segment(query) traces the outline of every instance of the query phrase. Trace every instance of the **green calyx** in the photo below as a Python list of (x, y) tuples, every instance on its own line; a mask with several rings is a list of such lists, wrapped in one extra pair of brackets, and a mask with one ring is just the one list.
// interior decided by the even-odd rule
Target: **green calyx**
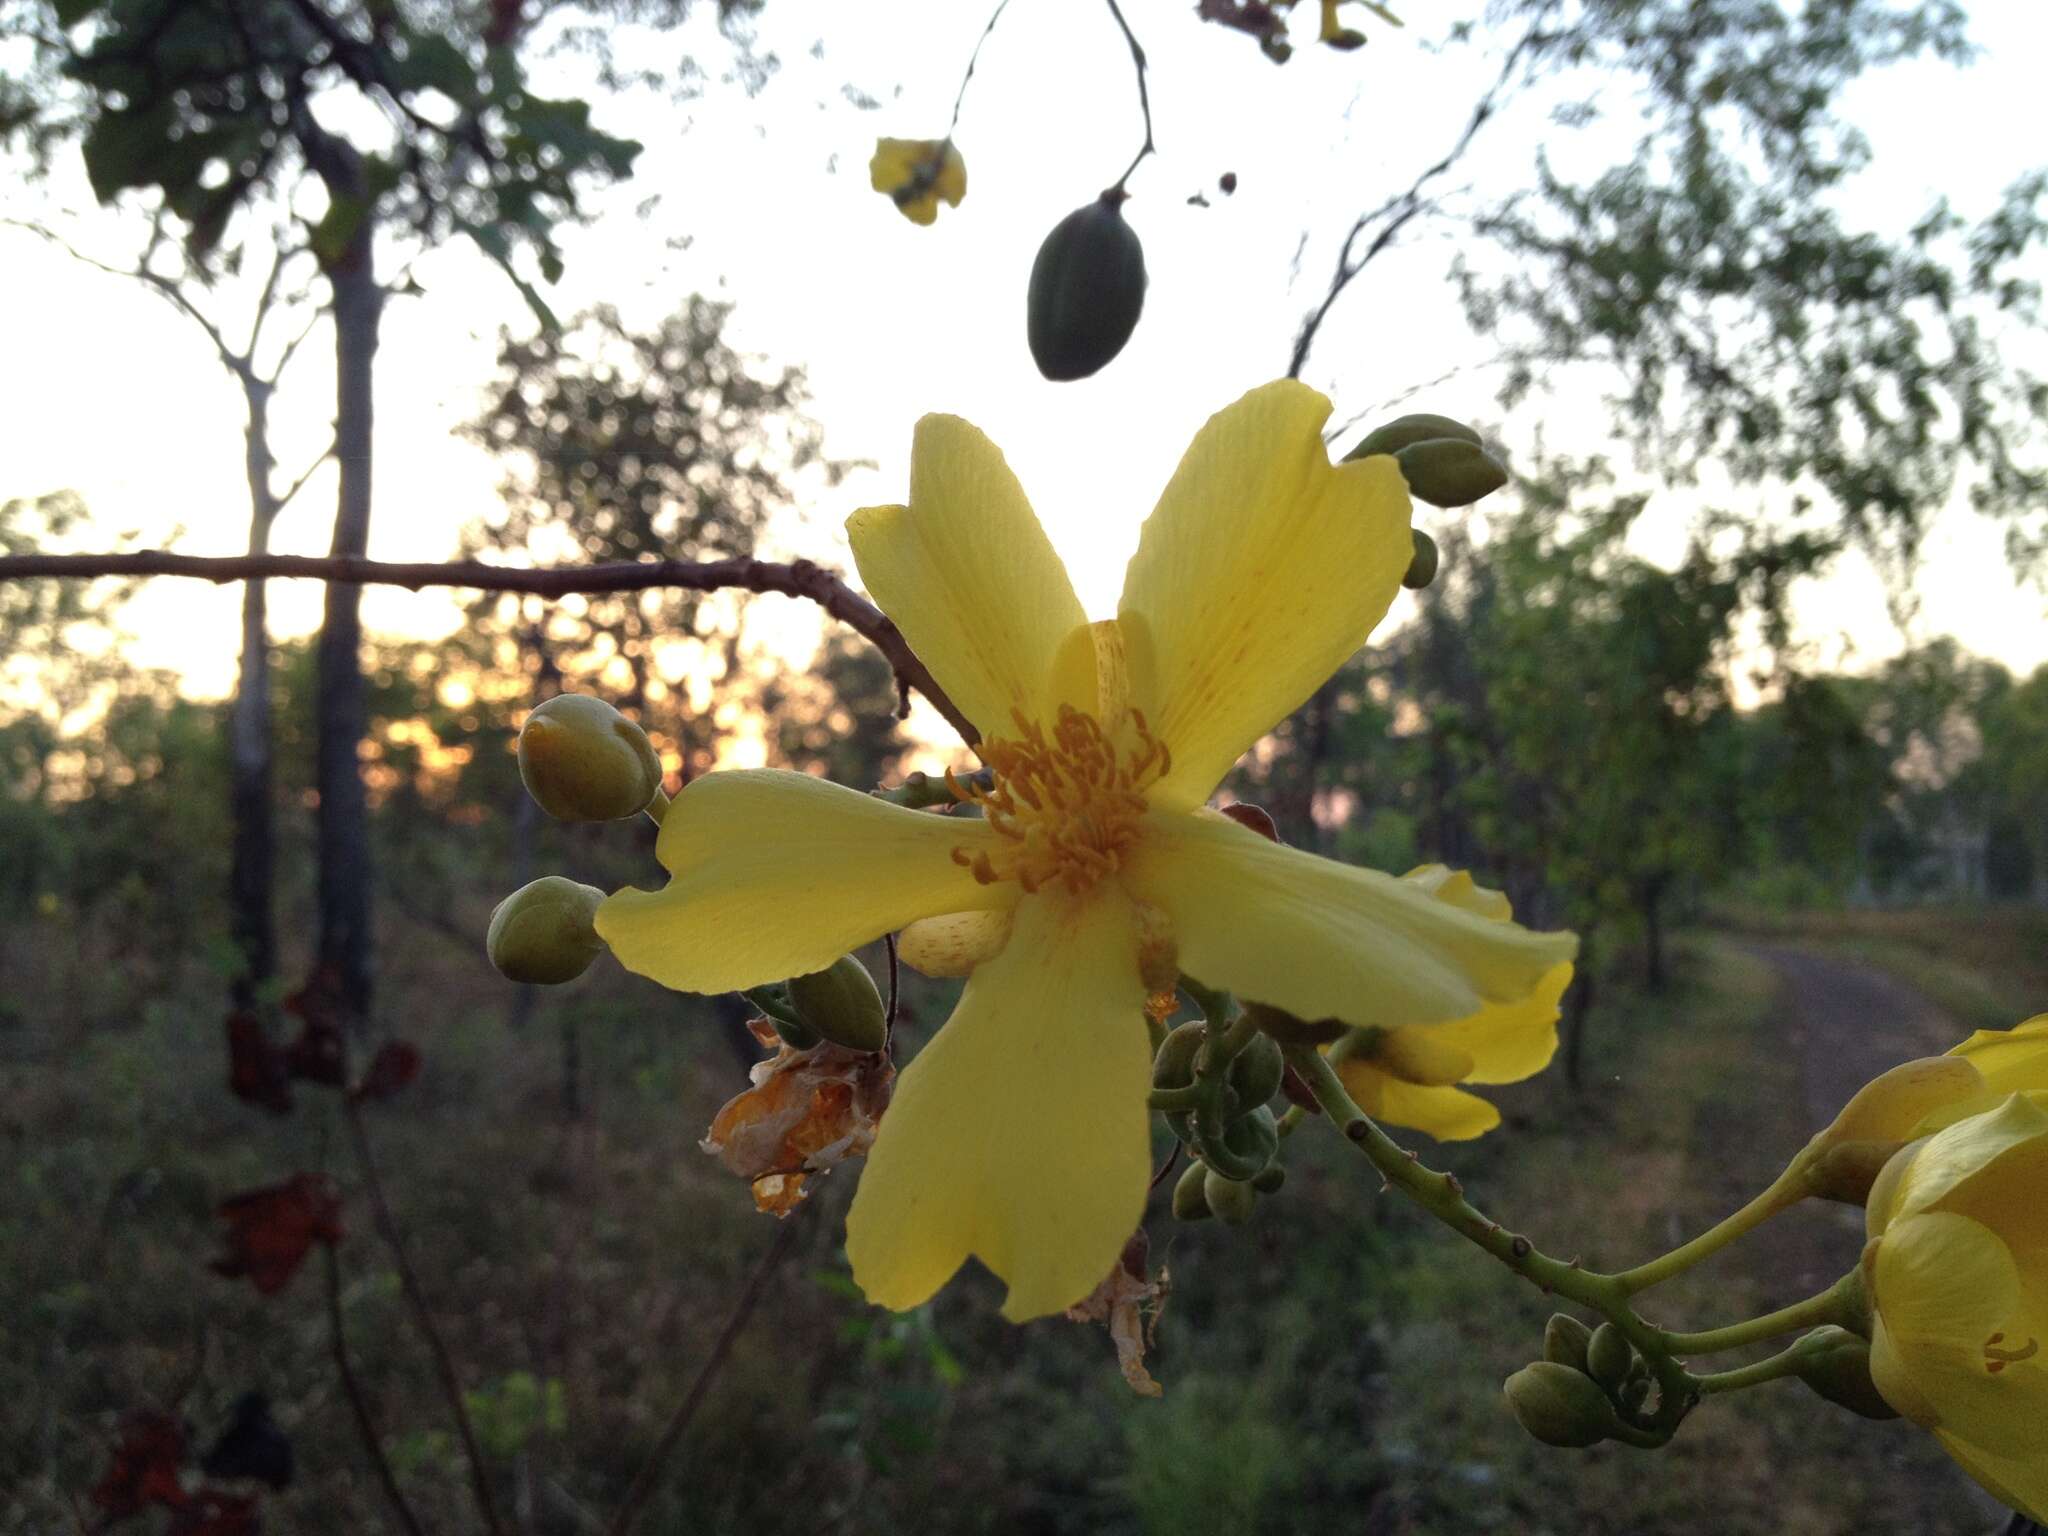
[(1842, 1327), (1829, 1325), (1803, 1337), (1796, 1347), (1795, 1374), (1818, 1395), (1865, 1418), (1875, 1420), (1888, 1420), (1901, 1416), (1876, 1388), (1870, 1366), (1870, 1346), (1868, 1341)]
[(519, 732), (518, 755), (522, 779), (530, 795), (551, 817), (568, 822), (610, 821), (631, 817), (646, 809), (661, 790), (662, 771), (659, 759), (644, 731), (604, 701), (588, 695), (562, 694), (545, 701), (530, 714)]
[(1509, 479), (1506, 469), (1476, 444), (1453, 438), (1435, 438), (1400, 449), (1394, 456), (1413, 496), (1438, 507), (1452, 508), (1467, 506), (1503, 487)]
[(547, 876), (532, 882), (505, 898), (492, 912), (485, 945), (492, 964), (512, 982), (555, 986), (580, 976), (605, 948), (594, 927), (594, 917), (605, 893), (560, 876)]
[(800, 1020), (823, 1039), (853, 1051), (876, 1052), (883, 1049), (887, 1041), (887, 1020), (882, 998), (867, 968), (853, 955), (844, 955), (824, 970), (791, 979), (787, 984), (787, 995)]

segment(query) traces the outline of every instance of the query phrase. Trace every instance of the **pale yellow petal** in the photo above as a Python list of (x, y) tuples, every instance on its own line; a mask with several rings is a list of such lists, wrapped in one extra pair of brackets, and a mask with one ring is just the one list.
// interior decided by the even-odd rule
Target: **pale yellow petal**
[(1483, 1099), (1450, 1086), (1427, 1086), (1404, 1081), (1371, 1062), (1355, 1058), (1339, 1062), (1336, 1071), (1353, 1099), (1368, 1116), (1384, 1124), (1416, 1130), (1443, 1142), (1474, 1139), (1500, 1124), (1498, 1109)]
[(2048, 1165), (2048, 1092), (2011, 1095), (1996, 1108), (1957, 1123), (1929, 1138), (1907, 1165), (1894, 1197), (1893, 1219), (1935, 1209), (1953, 1210), (1970, 1185), (1989, 1185), (1975, 1194), (2014, 1205), (2013, 1219), (2022, 1219), (2038, 1209), (2040, 1220), (2048, 1223), (2048, 1201), (2004, 1202), (2003, 1194), (2026, 1188), (2026, 1174)]
[(2048, 1343), (2048, 1322), (2030, 1310), (2011, 1253), (1991, 1230), (1965, 1217), (1939, 1212), (1895, 1220), (1882, 1239), (1873, 1270), (1874, 1303), (1884, 1322), (1883, 1339), (1873, 1341), (1872, 1373), (1881, 1393), (1922, 1422), (1931, 1409), (1934, 1425), (1994, 1455), (2014, 1455), (2042, 1442), (2041, 1424), (2048, 1421), (2048, 1361), (2040, 1352)]
[(1002, 910), (975, 910), (923, 918), (905, 927), (898, 940), (899, 960), (927, 976), (947, 978), (967, 976), (979, 965), (999, 954), (1008, 940), (1013, 915)]
[(1946, 1432), (1936, 1431), (1935, 1438), (1945, 1451), (1991, 1495), (2037, 1524), (2048, 1524), (2048, 1420), (2042, 1420), (2036, 1440), (2021, 1455), (1995, 1456)]
[(956, 417), (934, 415), (920, 420), (914, 437), (910, 504), (865, 508), (849, 517), (847, 531), (862, 581), (945, 691), (983, 734), (1014, 735), (1013, 712), (1047, 724), (1053, 715), (1052, 680), (1061, 645), (1087, 620), (1061, 563), (1000, 451), (978, 430)]
[(821, 969), (845, 952), (925, 916), (1005, 905), (1016, 898), (1010, 887), (983, 885), (951, 858), (953, 848), (981, 851), (995, 836), (981, 821), (909, 811), (807, 775), (773, 770), (710, 773), (688, 785), (670, 805), (657, 844), (657, 855), (672, 877), (660, 891), (623, 890), (606, 899), (595, 918), (598, 932), (624, 966), (676, 990), (711, 993), (750, 987)]
[(1133, 700), (1173, 754), (1173, 772), (1151, 792), (1157, 801), (1186, 808), (1201, 803), (1244, 751), (1300, 704), (1361, 646), (1388, 609), (1412, 556), (1409, 492), (1394, 460), (1383, 456), (1333, 467), (1319, 433), (1331, 410), (1326, 398), (1296, 381), (1281, 381), (1253, 391), (1212, 418), (1199, 432), (1146, 523), (1127, 572), (1118, 615), (1131, 663)]
[(1471, 1057), (1474, 1065), (1463, 1081), (1482, 1085), (1519, 1082), (1545, 1069), (1559, 1047), (1557, 1027), (1561, 998), (1574, 976), (1573, 966), (1565, 962), (1549, 969), (1528, 996), (1514, 1002), (1489, 1004), (1467, 1018), (1431, 1028), (1429, 1032), (1447, 1044), (1462, 1050)]
[(1004, 1314), (1015, 1322), (1059, 1311), (1084, 1298), (1110, 1269), (1141, 1217), (1150, 1170), (1147, 1094), (1151, 1061), (1131, 904), (1110, 884), (1078, 900), (1045, 893), (1020, 903), (1011, 935), (1001, 954), (974, 970), (954, 1015), (901, 1075), (847, 1219), (847, 1251), (858, 1283), (874, 1303), (903, 1310), (926, 1301), (972, 1255), (1009, 1284)]
[(2008, 1030), (1978, 1030), (1947, 1054), (1969, 1061), (1983, 1075), (1990, 1089), (2001, 1096), (2016, 1091), (2048, 1089), (2048, 1014), (2037, 1015)]
[(1577, 940), (1569, 933), (1538, 933), (1468, 913), (1394, 877), (1326, 860), (1276, 844), (1214, 812), (1187, 814), (1155, 811), (1146, 819), (1141, 842), (1124, 870), (1125, 883), (1140, 899), (1164, 910), (1172, 921), (1182, 969), (1203, 982), (1308, 1019), (1336, 1018), (1360, 1026), (1437, 1023), (1466, 1018), (1488, 1003), (1527, 999), (1549, 971), (1573, 957)]
[(1479, 885), (1469, 871), (1453, 870), (1441, 863), (1418, 866), (1400, 877), (1405, 881), (1428, 891), (1437, 898), (1481, 916), (1503, 921), (1510, 920), (1513, 914), (1511, 902), (1503, 892)]

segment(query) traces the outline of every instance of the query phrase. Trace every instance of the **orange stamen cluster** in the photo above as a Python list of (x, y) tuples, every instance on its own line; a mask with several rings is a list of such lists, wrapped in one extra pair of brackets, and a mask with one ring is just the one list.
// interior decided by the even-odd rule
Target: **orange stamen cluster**
[(999, 849), (970, 856), (964, 848), (953, 849), (953, 858), (984, 884), (1015, 878), (1028, 893), (1055, 882), (1078, 895), (1118, 868), (1135, 842), (1146, 803), (1142, 791), (1171, 769), (1170, 751), (1152, 735), (1139, 711), (1129, 713), (1139, 744), (1121, 756), (1093, 715), (1062, 705), (1050, 740), (1040, 726), (1016, 713), (1017, 738), (987, 737), (978, 748), (994, 779), (990, 788), (962, 784), (949, 772), (946, 780), (957, 801), (979, 804), (989, 826), (1004, 840)]

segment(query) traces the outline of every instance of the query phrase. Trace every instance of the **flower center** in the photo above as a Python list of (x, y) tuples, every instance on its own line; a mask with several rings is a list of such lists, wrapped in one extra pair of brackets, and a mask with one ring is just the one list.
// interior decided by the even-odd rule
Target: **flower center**
[(1129, 712), (1139, 744), (1120, 755), (1093, 715), (1062, 705), (1050, 739), (1039, 725), (1015, 713), (1017, 737), (985, 737), (978, 748), (994, 779), (990, 788), (962, 784), (948, 772), (948, 783), (957, 800), (977, 804), (1001, 841), (997, 848), (970, 856), (964, 848), (954, 848), (952, 857), (984, 884), (1015, 878), (1028, 893), (1056, 881), (1078, 895), (1118, 869), (1136, 840), (1146, 804), (1143, 791), (1171, 769), (1170, 751), (1151, 734), (1140, 712)]

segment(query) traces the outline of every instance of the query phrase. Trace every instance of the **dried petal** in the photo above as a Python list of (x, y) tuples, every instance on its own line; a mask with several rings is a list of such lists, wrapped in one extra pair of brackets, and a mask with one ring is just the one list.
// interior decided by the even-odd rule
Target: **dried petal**
[(1163, 1388), (1144, 1367), (1144, 1354), (1151, 1344), (1171, 1288), (1170, 1275), (1163, 1265), (1155, 1281), (1146, 1275), (1149, 1240), (1141, 1227), (1128, 1242), (1118, 1262), (1094, 1291), (1064, 1314), (1073, 1322), (1106, 1322), (1124, 1378), (1135, 1393), (1148, 1397), (1163, 1396)]
[(895, 1070), (885, 1055), (855, 1051), (827, 1042), (800, 1051), (782, 1042), (765, 1019), (755, 1019), (748, 1026), (762, 1045), (775, 1047), (776, 1055), (753, 1066), (750, 1087), (720, 1108), (700, 1146), (749, 1183), (758, 1209), (784, 1217), (806, 1197), (808, 1178), (866, 1153), (893, 1089)]

